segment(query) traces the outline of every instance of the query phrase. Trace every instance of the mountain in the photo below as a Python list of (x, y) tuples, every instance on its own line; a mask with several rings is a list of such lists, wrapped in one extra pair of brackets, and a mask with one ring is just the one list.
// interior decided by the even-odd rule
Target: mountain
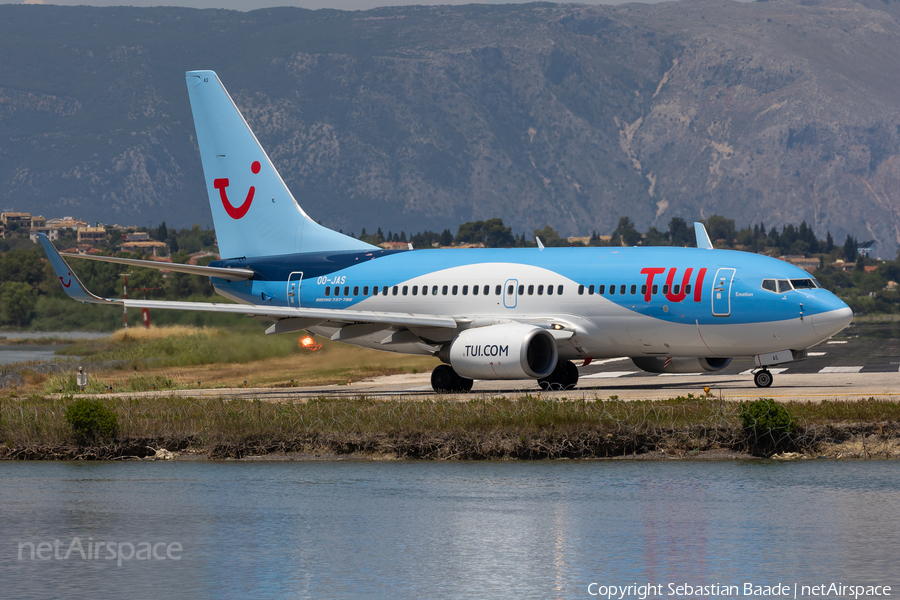
[(359, 232), (362, 227), (410, 231), (451, 228), (464, 221), (500, 216), (518, 232), (551, 225), (564, 234), (608, 233), (625, 214), (641, 229), (721, 213), (741, 225), (764, 222), (767, 227), (804, 220), (820, 235), (878, 240), (877, 254), (893, 256), (900, 240), (900, 0), (790, 0), (744, 3), (715, 0), (686, 0), (649, 5), (590, 6), (545, 4), (404, 7), (355, 12), (285, 8), (243, 12), (170, 8), (112, 8), (0, 5), (0, 208), (126, 224), (167, 221), (170, 225), (211, 224), (183, 74), (190, 69), (215, 69), (307, 213), (331, 227)]

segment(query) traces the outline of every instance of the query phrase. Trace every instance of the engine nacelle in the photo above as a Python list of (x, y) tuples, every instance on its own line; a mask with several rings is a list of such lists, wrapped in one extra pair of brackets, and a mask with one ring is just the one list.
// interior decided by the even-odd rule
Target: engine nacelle
[(644, 371), (654, 373), (701, 373), (721, 370), (728, 366), (732, 359), (727, 357), (633, 357), (631, 359), (635, 366)]
[(446, 346), (441, 350), (440, 357), (451, 364), (456, 373), (465, 378), (486, 380), (542, 378), (551, 373), (556, 366), (558, 359), (556, 341), (549, 331), (535, 326), (517, 323), (508, 323), (470, 329), (460, 333), (449, 346), (449, 354)]

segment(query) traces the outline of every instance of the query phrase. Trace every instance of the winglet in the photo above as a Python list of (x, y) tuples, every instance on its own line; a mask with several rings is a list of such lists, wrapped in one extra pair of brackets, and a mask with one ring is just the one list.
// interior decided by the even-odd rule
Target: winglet
[(697, 248), (704, 249), (713, 249), (713, 246), (703, 223), (699, 222), (695, 222), (694, 225)]
[(38, 232), (38, 236), (52, 266), (66, 294), (72, 298), (82, 302), (93, 303), (112, 303), (112, 301), (104, 299), (94, 295), (87, 290), (80, 281), (50, 242), (45, 234)]
[(538, 247), (538, 249), (542, 251), (544, 248), (545, 247), (541, 240), (538, 236), (535, 236), (535, 240)]

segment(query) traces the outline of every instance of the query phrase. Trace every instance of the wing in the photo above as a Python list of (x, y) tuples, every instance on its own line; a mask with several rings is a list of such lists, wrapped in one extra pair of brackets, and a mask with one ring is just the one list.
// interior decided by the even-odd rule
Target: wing
[[(304, 327), (323, 321), (338, 323), (380, 323), (404, 326), (431, 327), (454, 329), (459, 325), (454, 318), (446, 316), (406, 313), (308, 308), (278, 307), (239, 304), (163, 301), (132, 299), (127, 300), (103, 298), (95, 295), (87, 290), (44, 234), (38, 234), (42, 245), (64, 290), (70, 297), (85, 303), (112, 304), (129, 307), (244, 314), (249, 316), (278, 319), (303, 319)], [(126, 264), (151, 263), (153, 268), (169, 268), (173, 265), (126, 259), (117, 259), (111, 262), (130, 260)], [(244, 270), (215, 269), (219, 271), (239, 272)], [(215, 278), (226, 276), (214, 273)], [(151, 266), (143, 264), (135, 266)]]

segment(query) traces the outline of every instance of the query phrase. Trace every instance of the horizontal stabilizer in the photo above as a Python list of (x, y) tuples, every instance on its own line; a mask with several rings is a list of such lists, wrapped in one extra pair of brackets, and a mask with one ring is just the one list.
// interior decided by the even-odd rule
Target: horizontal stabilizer
[(215, 277), (230, 280), (243, 280), (252, 279), (255, 275), (254, 271), (247, 269), (214, 267), (142, 260), (103, 256), (66, 253), (61, 253), (61, 256), (139, 267), (211, 277)]

